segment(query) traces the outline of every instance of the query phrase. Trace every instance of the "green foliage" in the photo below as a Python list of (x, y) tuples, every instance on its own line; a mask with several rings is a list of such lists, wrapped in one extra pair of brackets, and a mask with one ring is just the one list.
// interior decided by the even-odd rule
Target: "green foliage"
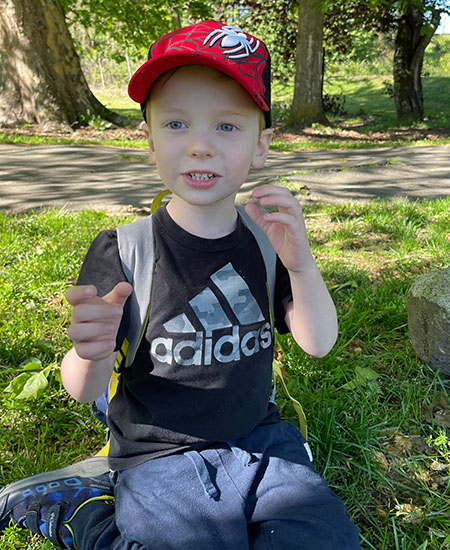
[[(56, 382), (61, 386), (61, 381), (58, 368), (55, 364), (43, 367), (40, 359), (34, 357), (26, 359), (18, 369), (12, 369), (20, 372), (9, 384), (4, 391), (12, 394), (14, 399), (20, 400), (27, 399), (36, 399), (41, 397), (52, 383)], [(51, 347), (44, 339), (40, 343), (44, 342)]]
[(175, 1), (157, 0), (138, 2), (134, 0), (124, 0), (120, 2), (113, 0), (60, 0), (66, 12), (68, 21), (71, 25), (77, 24), (88, 30), (93, 50), (99, 50), (99, 54), (103, 55), (108, 54), (118, 61), (126, 60), (126, 53), (132, 58), (142, 58), (146, 54), (151, 43), (160, 36), (185, 23), (188, 19), (197, 20), (211, 16), (211, 8), (209, 2), (205, 0), (189, 0), (181, 4)]
[(272, 75), (277, 80), (286, 80), (295, 73), (295, 60), (298, 13), (298, 3), (294, 0), (281, 1), (277, 0), (242, 0), (238, 2), (222, 0), (220, 4), (226, 15), (228, 22), (240, 25), (248, 32), (262, 38), (270, 51), (272, 60)]
[(417, 9), (422, 21), (421, 34), (433, 34), (436, 29), (440, 14), (450, 10), (450, 2), (446, 0), (399, 0), (395, 1), (379, 0), (371, 0), (367, 2), (334, 0), (322, 0), (321, 4), (325, 12), (325, 22), (324, 29), (327, 63), (333, 65), (341, 62), (345, 71), (345, 64), (356, 65), (346, 74), (369, 74), (369, 72), (360, 72), (364, 65), (368, 66), (371, 74), (392, 74), (392, 58), (385, 64), (380, 65), (379, 57), (386, 57), (387, 50), (392, 49), (394, 36), (403, 17), (411, 8)]
[(389, 36), (395, 28), (396, 21), (389, 10), (382, 9), (369, 3), (356, 0), (343, 1), (335, 0), (328, 1), (324, 0), (322, 6), (325, 12), (324, 21), (324, 38), (327, 57), (332, 60), (347, 57), (355, 61), (373, 61), (373, 50), (375, 43), (380, 42), (379, 36)]
[(423, 77), (437, 77), (447, 75), (449, 74), (450, 62), (450, 35), (435, 35), (432, 40), (425, 53), (423, 69)]
[[(75, 282), (83, 257), (91, 241), (100, 229), (131, 221), (130, 216), (117, 217), (100, 212), (81, 212), (69, 214), (62, 209), (14, 216), (0, 215), (0, 253), (2, 260), (0, 275), (0, 407), (1, 414), (0, 433), (0, 487), (17, 478), (61, 467), (91, 454), (102, 445), (105, 435), (103, 427), (91, 417), (88, 406), (74, 402), (60, 386), (59, 365), (62, 357), (70, 346), (67, 334), (69, 311), (63, 297), (67, 288)], [(10, 528), (0, 535), (0, 548), (6, 550), (25, 548), (32, 550), (50, 550), (56, 547), (18, 528)]]
[(338, 48), (326, 47), (325, 71), (325, 75), (354, 76), (392, 75), (393, 60), (394, 50), (392, 41), (384, 37), (375, 35), (373, 32), (362, 29), (354, 34), (349, 44), (350, 48), (343, 52)]
[(88, 125), (98, 130), (104, 130), (113, 128), (114, 124), (103, 119), (98, 115), (94, 113), (87, 109), (85, 114), (79, 115), (79, 125), (82, 126)]
[[(410, 9), (415, 9), (424, 14), (424, 16), (426, 21), (431, 21), (433, 12), (448, 13), (450, 10), (450, 4), (449, 0), (367, 0), (366, 5), (372, 10), (374, 10), (373, 15), (377, 14), (376, 10), (387, 10), (392, 17), (396, 17)], [(322, 8), (326, 11), (342, 3), (351, 3), (345, 0), (321, 0)]]
[[(417, 360), (409, 340), (405, 297), (415, 278), (422, 272), (447, 266), (450, 255), (449, 220), (450, 204), (449, 200), (327, 204), (309, 203), (303, 207), (312, 248), (337, 307), (340, 326), (338, 343), (328, 356), (317, 360), (304, 354), (288, 335), (278, 338), (290, 393), (301, 402), (307, 416), (315, 466), (346, 504), (350, 515), (361, 531), (363, 548), (389, 550), (396, 548), (442, 550), (449, 546), (450, 440), (449, 434), (450, 404), (447, 381)], [(130, 216), (121, 217), (90, 211), (71, 213), (60, 210), (16, 216), (0, 215), (0, 253), (2, 257), (0, 304), (0, 409), (3, 413), (0, 428), (0, 486), (14, 479), (62, 466), (90, 455), (103, 443), (104, 429), (91, 415), (88, 408), (68, 398), (55, 377), (37, 399), (20, 399), (5, 390), (18, 375), (38, 373), (52, 365), (49, 377), (55, 375), (61, 358), (70, 345), (67, 338), (68, 309), (62, 297), (67, 287), (73, 283), (88, 245), (99, 230), (131, 221)], [(0, 537), (1, 549), (51, 550), (53, 546), (16, 528), (9, 528)], [(297, 415), (289, 400), (281, 393), (277, 400), (285, 418), (297, 423)]]

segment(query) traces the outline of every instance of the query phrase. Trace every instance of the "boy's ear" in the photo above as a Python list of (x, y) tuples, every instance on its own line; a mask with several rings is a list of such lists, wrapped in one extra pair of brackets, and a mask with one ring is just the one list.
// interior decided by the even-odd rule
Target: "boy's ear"
[(144, 131), (149, 147), (149, 159), (151, 163), (156, 163), (155, 154), (154, 144), (153, 141), (148, 124), (145, 122), (141, 122), (140, 127), (140, 129)]
[(273, 129), (268, 128), (263, 130), (262, 130), (256, 147), (251, 165), (252, 168), (258, 169), (263, 167), (268, 154), (270, 145), (273, 135)]

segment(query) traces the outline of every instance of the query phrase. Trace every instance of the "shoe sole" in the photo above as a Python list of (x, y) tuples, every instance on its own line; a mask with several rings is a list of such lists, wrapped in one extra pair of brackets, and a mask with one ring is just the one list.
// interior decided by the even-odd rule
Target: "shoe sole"
[[(90, 478), (99, 476), (110, 472), (107, 457), (92, 457), (60, 469), (33, 475), (11, 483), (7, 485), (0, 490), (0, 518), (2, 517), (5, 509), (9, 494), (22, 491), (31, 487), (40, 486), (44, 488), (43, 492), (45, 492), (45, 486), (49, 483), (77, 477)], [(111, 487), (107, 487), (99, 483), (97, 487), (111, 492)]]

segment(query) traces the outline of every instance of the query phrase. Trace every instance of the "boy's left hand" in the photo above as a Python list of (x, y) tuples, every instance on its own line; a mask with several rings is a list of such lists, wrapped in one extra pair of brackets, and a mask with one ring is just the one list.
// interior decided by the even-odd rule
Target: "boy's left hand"
[(246, 212), (259, 227), (264, 231), (283, 264), (290, 272), (300, 272), (312, 259), (306, 229), (301, 207), (298, 201), (288, 189), (273, 185), (263, 185), (253, 190), (253, 197), (258, 200), (263, 208), (271, 208), (276, 207), (278, 211), (267, 213), (263, 212), (256, 204), (250, 203), (245, 206)]

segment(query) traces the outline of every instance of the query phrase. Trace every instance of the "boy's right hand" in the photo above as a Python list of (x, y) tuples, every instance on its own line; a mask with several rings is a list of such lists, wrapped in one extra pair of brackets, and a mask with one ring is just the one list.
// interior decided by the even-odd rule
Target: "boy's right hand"
[(120, 282), (112, 289), (110, 293), (101, 298), (97, 296), (97, 288), (91, 285), (75, 286), (66, 291), (66, 299), (73, 307), (71, 322), (68, 332), (78, 356), (86, 360), (97, 361), (109, 357), (114, 351), (116, 344), (116, 338), (123, 312), (123, 308), (127, 299), (132, 292), (132, 286), (126, 282)]

